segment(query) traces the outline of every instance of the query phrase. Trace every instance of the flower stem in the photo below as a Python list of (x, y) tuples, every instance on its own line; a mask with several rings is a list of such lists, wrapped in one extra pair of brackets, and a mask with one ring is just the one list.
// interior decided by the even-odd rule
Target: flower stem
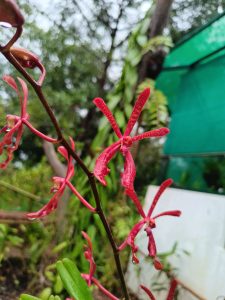
[(82, 169), (87, 176), (92, 190), (96, 205), (96, 212), (99, 216), (104, 227), (109, 241), (113, 250), (114, 258), (121, 284), (121, 286), (125, 299), (126, 300), (130, 299), (123, 272), (121, 263), (119, 255), (119, 251), (115, 241), (110, 227), (108, 223), (105, 215), (102, 209), (101, 204), (100, 198), (98, 192), (94, 175), (87, 167), (81, 159), (73, 150), (63, 135), (63, 134), (56, 118), (53, 111), (49, 105), (42, 91), (41, 85), (36, 82), (26, 71), (9, 51), (2, 53), (5, 57), (24, 77), (31, 85), (36, 93), (46, 111), (49, 116), (52, 123), (53, 124), (58, 136), (59, 144), (63, 145), (67, 150), (68, 152)]

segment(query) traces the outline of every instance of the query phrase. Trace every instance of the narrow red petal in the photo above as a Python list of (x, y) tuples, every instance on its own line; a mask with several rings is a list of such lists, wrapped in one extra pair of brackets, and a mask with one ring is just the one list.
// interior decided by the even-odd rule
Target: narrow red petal
[(92, 281), (99, 289), (104, 294), (109, 298), (112, 300), (119, 300), (119, 298), (118, 298), (112, 294), (100, 284), (100, 283), (97, 279), (93, 277), (92, 280)]
[(125, 156), (124, 171), (121, 175), (121, 182), (122, 186), (126, 189), (133, 189), (134, 182), (136, 174), (136, 169), (134, 161), (132, 155), (129, 150), (127, 150), (124, 155)]
[(21, 85), (23, 93), (23, 100), (19, 94), (19, 98), (21, 99), (21, 117), (25, 117), (26, 115), (26, 111), (28, 96), (28, 90), (27, 85), (24, 80), (20, 79), (22, 78), (17, 77), (17, 78)]
[(119, 138), (123, 137), (122, 136), (122, 134), (116, 121), (112, 113), (102, 98), (95, 98), (93, 101), (95, 105), (99, 108), (106, 117), (111, 125), (114, 131)]
[(169, 211), (163, 212), (159, 214), (158, 214), (152, 218), (154, 219), (158, 218), (162, 216), (169, 216), (180, 217), (181, 213), (181, 211), (179, 210), (172, 210), (174, 211)]
[(154, 237), (152, 233), (152, 231), (149, 227), (145, 229), (146, 232), (148, 236), (148, 246), (149, 256), (153, 258), (155, 258), (157, 251), (155, 242)]
[(55, 193), (55, 194), (46, 205), (42, 207), (39, 211), (31, 213), (28, 213), (27, 216), (30, 219), (35, 219), (44, 217), (48, 215), (57, 208), (58, 204), (59, 201), (64, 191), (65, 187), (65, 185), (61, 187), (57, 193)]
[(25, 119), (23, 119), (23, 123), (36, 135), (45, 140), (51, 143), (57, 143), (58, 141), (59, 140), (50, 137), (44, 134), (35, 128), (34, 128), (32, 124)]
[(146, 216), (150, 217), (151, 216), (154, 209), (160, 197), (167, 187), (169, 187), (173, 182), (173, 180), (172, 179), (168, 179), (164, 181), (159, 188), (154, 198), (150, 208), (148, 212), (148, 215)]
[(124, 134), (125, 136), (130, 134), (135, 124), (138, 119), (145, 104), (149, 97), (150, 93), (150, 89), (148, 88), (147, 88), (140, 94), (136, 101), (132, 112), (130, 117)]
[(173, 279), (170, 284), (170, 289), (168, 294), (166, 300), (173, 300), (175, 295), (175, 293), (178, 283), (175, 279)]
[(82, 235), (86, 240), (91, 251), (93, 250), (92, 243), (90, 238), (86, 232), (82, 231), (82, 233), (81, 231)]
[(146, 293), (149, 297), (149, 299), (153, 300), (157, 300), (156, 299), (150, 290), (146, 287), (142, 285), (139, 286), (146, 292)]
[(94, 169), (94, 174), (97, 179), (104, 185), (106, 185), (105, 177), (110, 171), (110, 170), (107, 165), (119, 149), (120, 147), (120, 141), (117, 141), (117, 142), (111, 145), (104, 150), (99, 156), (96, 161)]
[(8, 75), (4, 75), (2, 78), (6, 83), (18, 93), (18, 87), (15, 80), (14, 79), (14, 78)]
[(140, 215), (144, 218), (146, 217), (141, 204), (137, 196), (137, 195), (133, 189), (126, 189), (125, 191), (126, 195), (128, 195), (133, 202), (137, 209)]
[(8, 165), (11, 161), (13, 158), (13, 151), (9, 151), (11, 150), (7, 151), (7, 157), (5, 161), (0, 163), (0, 169), (6, 169)]
[(68, 186), (71, 190), (81, 202), (82, 204), (92, 212), (96, 212), (96, 209), (89, 204), (80, 194), (76, 189), (71, 183), (72, 182), (67, 181), (67, 184)]
[(68, 153), (65, 147), (63, 146), (59, 146), (57, 150), (67, 161), (68, 159)]
[(155, 257), (153, 261), (154, 266), (156, 270), (162, 270), (163, 269), (163, 265), (157, 257)]
[(133, 142), (147, 138), (156, 137), (161, 137), (166, 135), (171, 131), (167, 128), (160, 128), (158, 129), (157, 129), (145, 132), (142, 134), (132, 137), (132, 140)]
[(85, 245), (86, 251), (84, 253), (86, 260), (88, 260), (90, 265), (89, 271), (88, 284), (89, 285), (91, 285), (91, 282), (94, 274), (96, 270), (96, 265), (93, 256), (93, 250), (92, 243), (90, 238), (86, 232), (82, 231), (82, 234), (83, 236), (86, 240), (88, 244), (88, 246)]

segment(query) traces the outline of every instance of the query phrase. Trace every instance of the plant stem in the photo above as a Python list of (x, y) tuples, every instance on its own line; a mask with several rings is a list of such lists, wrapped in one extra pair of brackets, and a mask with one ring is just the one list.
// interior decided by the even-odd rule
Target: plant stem
[(115, 241), (110, 227), (101, 206), (101, 202), (99, 196), (94, 175), (87, 167), (79, 156), (74, 152), (69, 144), (64, 137), (60, 127), (56, 118), (53, 111), (49, 105), (42, 91), (42, 87), (32, 78), (9, 51), (2, 53), (6, 58), (24, 77), (31, 85), (36, 93), (41, 102), (50, 118), (53, 125), (57, 133), (58, 137), (59, 144), (63, 145), (67, 150), (68, 152), (74, 159), (88, 177), (89, 182), (92, 190), (96, 205), (96, 212), (99, 216), (107, 234), (107, 236), (112, 248), (117, 269), (125, 299), (128, 300), (130, 299), (127, 288), (120, 260), (118, 248)]

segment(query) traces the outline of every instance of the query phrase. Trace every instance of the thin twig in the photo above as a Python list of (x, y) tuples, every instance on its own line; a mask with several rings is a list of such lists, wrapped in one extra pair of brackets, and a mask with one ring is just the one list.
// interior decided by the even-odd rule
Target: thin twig
[(128, 300), (130, 299), (127, 288), (122, 268), (118, 249), (111, 230), (101, 206), (100, 198), (98, 193), (95, 179), (93, 173), (88, 169), (84, 163), (80, 158), (73, 150), (63, 135), (63, 134), (56, 118), (43, 93), (42, 88), (26, 71), (9, 51), (2, 53), (6, 58), (24, 77), (31, 85), (36, 93), (46, 111), (50, 118), (52, 123), (54, 126), (57, 133), (58, 137), (59, 144), (63, 145), (67, 149), (68, 153), (72, 156), (88, 177), (89, 182), (92, 190), (96, 205), (97, 212), (102, 222), (106, 232), (107, 236), (112, 248), (117, 269), (125, 299)]
[(18, 187), (15, 187), (15, 186), (1, 180), (0, 181), (0, 186), (2, 186), (15, 192), (23, 195), (26, 197), (31, 199), (34, 200), (40, 201), (41, 199), (41, 197), (35, 195), (22, 189)]

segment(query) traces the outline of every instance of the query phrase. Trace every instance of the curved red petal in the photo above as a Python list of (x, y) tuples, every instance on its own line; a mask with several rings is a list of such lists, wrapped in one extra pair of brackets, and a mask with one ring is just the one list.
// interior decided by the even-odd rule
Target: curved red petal
[(13, 158), (13, 151), (8, 150), (7, 153), (7, 157), (5, 161), (0, 163), (0, 169), (6, 169), (9, 163), (10, 163)]
[(128, 149), (123, 155), (125, 156), (124, 170), (121, 175), (121, 183), (124, 188), (129, 189), (134, 189), (133, 187), (136, 174), (136, 169), (134, 161), (132, 155)]
[(90, 238), (86, 232), (82, 231), (82, 235), (86, 240), (88, 244), (88, 246), (91, 251), (91, 253), (93, 248), (92, 247), (92, 243)]
[(144, 230), (146, 231), (148, 238), (148, 246), (149, 256), (153, 258), (155, 258), (157, 251), (155, 242), (154, 237), (152, 233), (152, 231), (149, 227)]
[(67, 161), (68, 159), (68, 153), (65, 147), (63, 146), (59, 146), (57, 150)]
[(153, 261), (154, 266), (156, 270), (162, 270), (163, 269), (163, 265), (157, 257), (155, 257)]
[(64, 191), (65, 187), (65, 185), (59, 189), (59, 190), (50, 200), (47, 204), (42, 207), (39, 211), (31, 213), (28, 213), (27, 216), (30, 219), (35, 219), (44, 217), (48, 215), (56, 209), (58, 205), (58, 203)]
[(126, 189), (125, 192), (133, 202), (137, 209), (140, 215), (144, 218), (146, 217), (141, 204), (138, 198), (136, 193), (135, 193), (134, 189)]
[(139, 286), (145, 291), (145, 292), (149, 297), (149, 299), (153, 300), (157, 300), (156, 299), (150, 290), (146, 287), (142, 285)]
[(122, 134), (116, 121), (112, 113), (102, 98), (95, 98), (93, 101), (93, 102), (101, 111), (106, 117), (111, 125), (114, 131), (119, 138), (123, 137), (122, 136)]
[(19, 96), (21, 100), (21, 117), (25, 117), (26, 115), (26, 111), (28, 96), (28, 90), (27, 85), (24, 80), (20, 79), (22, 78), (17, 77), (17, 78), (21, 85), (23, 93), (23, 99)]
[(104, 150), (99, 156), (96, 161), (94, 169), (94, 174), (97, 179), (104, 185), (106, 185), (105, 177), (110, 171), (110, 170), (107, 165), (119, 149), (120, 147), (120, 141), (117, 141), (117, 142), (111, 145)]
[(106, 295), (109, 299), (114, 300), (119, 300), (119, 298), (118, 298), (112, 294), (100, 284), (100, 283), (97, 279), (93, 277), (92, 280), (92, 281), (99, 289), (99, 291), (100, 289), (102, 293)]
[(15, 80), (14, 79), (14, 78), (8, 75), (4, 75), (2, 78), (6, 83), (18, 93), (18, 87)]
[(170, 131), (167, 127), (163, 128), (165, 127), (161, 128), (145, 132), (142, 134), (132, 137), (132, 140), (133, 142), (147, 138), (156, 137), (161, 137), (167, 135)]
[(160, 197), (167, 187), (169, 187), (173, 182), (173, 180), (172, 179), (168, 179), (164, 181), (160, 186), (155, 196), (148, 212), (148, 217), (150, 217), (151, 216), (154, 209)]
[(175, 293), (178, 283), (175, 279), (172, 279), (171, 284), (170, 282), (170, 287), (166, 300), (173, 300), (175, 295)]
[(144, 106), (150, 95), (150, 88), (146, 88), (139, 96), (136, 101), (132, 112), (127, 125), (126, 129), (124, 133), (125, 136), (130, 134), (135, 124), (139, 117)]
[(154, 219), (158, 218), (162, 216), (169, 216), (180, 217), (180, 216), (182, 212), (179, 210), (172, 210), (174, 211), (169, 211), (163, 212), (159, 214), (158, 214), (152, 218)]

